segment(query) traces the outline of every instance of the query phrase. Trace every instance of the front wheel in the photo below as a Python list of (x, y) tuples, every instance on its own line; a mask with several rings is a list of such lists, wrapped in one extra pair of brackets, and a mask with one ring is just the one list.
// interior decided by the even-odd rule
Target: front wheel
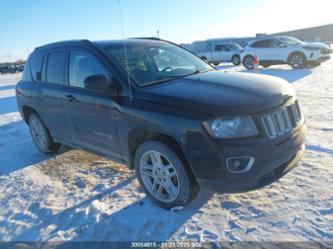
[(60, 144), (54, 142), (48, 130), (39, 117), (34, 113), (32, 113), (29, 118), (29, 127), (30, 131), (33, 141), (38, 149), (44, 153), (47, 154), (53, 153), (57, 152), (60, 146)]
[(296, 53), (292, 54), (289, 58), (289, 64), (291, 67), (296, 69), (303, 68), (306, 66), (306, 59), (304, 55), (305, 54), (299, 53)]
[(162, 143), (157, 141), (147, 141), (140, 145), (135, 155), (135, 164), (136, 174), (140, 184), (149, 198), (162, 208), (169, 209), (176, 206), (183, 206), (187, 204), (193, 196), (192, 193), (194, 189), (191, 182), (188, 174), (181, 159), (168, 147)]

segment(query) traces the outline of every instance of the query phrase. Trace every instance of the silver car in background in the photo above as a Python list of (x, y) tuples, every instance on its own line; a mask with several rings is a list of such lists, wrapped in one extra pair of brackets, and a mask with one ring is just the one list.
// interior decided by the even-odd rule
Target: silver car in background
[(193, 52), (202, 58), (213, 64), (217, 65), (222, 62), (231, 62), (235, 65), (239, 65), (241, 62), (240, 57), (240, 53), (244, 50), (239, 44), (232, 42), (226, 42), (215, 40), (207, 40), (205, 41), (197, 41), (184, 47)]

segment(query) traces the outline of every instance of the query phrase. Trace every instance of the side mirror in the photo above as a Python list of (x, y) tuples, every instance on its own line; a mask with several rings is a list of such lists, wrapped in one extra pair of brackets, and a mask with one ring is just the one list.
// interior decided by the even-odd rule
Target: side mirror
[(285, 44), (280, 44), (279, 47), (282, 48), (286, 48), (288, 46)]
[(104, 75), (95, 74), (97, 75), (92, 75), (85, 78), (84, 83), (84, 87), (87, 89), (103, 93), (109, 93), (109, 94), (114, 96), (118, 94), (118, 88), (117, 84), (114, 79), (110, 80)]

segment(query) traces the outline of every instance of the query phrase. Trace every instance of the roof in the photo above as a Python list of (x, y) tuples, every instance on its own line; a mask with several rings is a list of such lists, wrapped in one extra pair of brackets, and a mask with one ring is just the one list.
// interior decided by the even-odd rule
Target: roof
[(124, 44), (129, 45), (144, 44), (155, 42), (164, 42), (164, 41), (157, 38), (151, 37), (145, 37), (141, 38), (134, 38), (128, 39), (122, 40), (124, 39), (112, 40), (94, 41), (86, 40), (88, 39), (76, 40), (68, 40), (62, 41), (46, 44), (42, 46), (36, 48), (35, 50), (44, 49), (48, 48), (61, 47), (73, 45), (89, 45), (93, 46), (96, 45), (100, 45), (104, 47), (121, 46), (119, 45), (123, 46)]

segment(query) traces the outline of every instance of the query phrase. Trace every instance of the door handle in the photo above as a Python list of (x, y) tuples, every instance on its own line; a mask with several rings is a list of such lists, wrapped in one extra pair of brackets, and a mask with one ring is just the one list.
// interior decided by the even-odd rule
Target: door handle
[(77, 99), (72, 95), (70, 94), (68, 95), (63, 96), (68, 100), (68, 101), (73, 102)]

